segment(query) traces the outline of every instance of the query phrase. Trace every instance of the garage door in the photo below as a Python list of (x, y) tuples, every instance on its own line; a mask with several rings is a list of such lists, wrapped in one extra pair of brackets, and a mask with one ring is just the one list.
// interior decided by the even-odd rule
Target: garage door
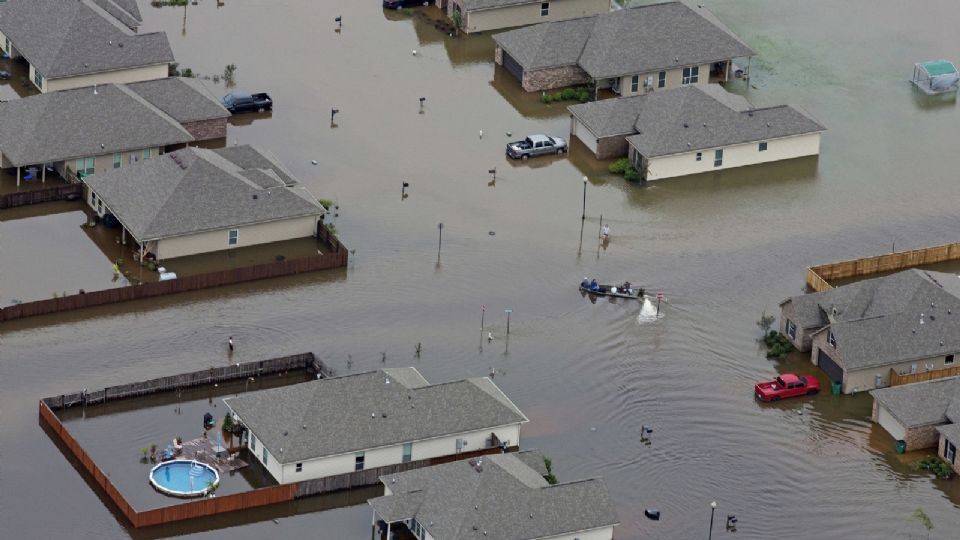
[(823, 349), (819, 349), (818, 354), (818, 359), (817, 361), (819, 366), (828, 376), (833, 382), (841, 383), (843, 379), (843, 369), (826, 354)]
[(503, 50), (503, 65), (506, 70), (519, 80), (522, 81), (523, 75), (523, 69), (519, 63), (509, 55), (510, 54)]
[(879, 405), (878, 410), (878, 423), (896, 440), (903, 440), (905, 437), (905, 429), (897, 420), (892, 417), (885, 407)]

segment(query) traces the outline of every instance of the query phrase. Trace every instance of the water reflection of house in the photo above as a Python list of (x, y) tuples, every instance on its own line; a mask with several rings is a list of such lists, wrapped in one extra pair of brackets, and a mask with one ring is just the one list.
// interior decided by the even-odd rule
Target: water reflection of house
[(932, 378), (940, 370), (954, 367), (956, 355), (960, 353), (960, 283), (954, 274), (911, 269), (883, 277), (856, 282), (827, 291), (789, 298), (781, 303), (780, 331), (801, 351), (811, 351), (811, 361), (822, 369), (834, 383), (840, 384), (844, 394), (884, 387), (891, 384), (891, 372), (901, 375), (928, 372)]
[(124, 244), (128, 234), (143, 254), (149, 251), (159, 260), (313, 236), (326, 210), (276, 160), (248, 145), (212, 150), (190, 147), (83, 180), (88, 186), (87, 203), (101, 216), (113, 215), (123, 228), (121, 237)]
[(248, 450), (279, 483), (286, 484), (330, 477), (340, 477), (344, 481), (330, 483), (342, 488), (376, 483), (380, 474), (432, 464), (431, 460), (453, 457), (465, 452), (496, 451), (503, 447), (514, 448), (519, 445), (520, 425), (529, 421), (488, 377), (431, 385), (414, 367), (388, 369), (315, 381), (228, 398), (224, 401), (240, 422), (249, 429)]
[(600, 89), (609, 88), (624, 97), (657, 90), (727, 81), (734, 75), (734, 58), (750, 58), (755, 52), (703, 8), (691, 8), (681, 2), (668, 2), (615, 11), (596, 16), (537, 25), (494, 35), (497, 46), (494, 59), (517, 78), (525, 91), (537, 91), (593, 83)]
[(66, 179), (105, 173), (162, 154), (166, 148), (200, 140), (225, 137), (228, 112), (196, 82), (173, 78), (126, 85), (105, 85), (37, 95), (0, 104), (0, 162), (3, 168), (15, 168), (19, 184), (21, 179), (44, 182), (49, 170)]
[(939, 455), (948, 461), (960, 472), (960, 465), (957, 461), (957, 447), (960, 443), (960, 378), (954, 377), (934, 381), (922, 382), (870, 391), (874, 399), (872, 420), (885, 429), (897, 442), (899, 452), (933, 448), (937, 448)]
[(0, 3), (0, 48), (12, 58), (23, 58), (29, 65), (29, 79), (42, 93), (100, 84), (137, 82), (168, 77), (168, 66), (174, 59), (167, 37), (163, 32), (138, 34), (137, 29), (142, 20), (135, 0), (7, 0)]
[(602, 479), (589, 479), (550, 485), (544, 478), (547, 474), (543, 455), (535, 450), (453, 462), (422, 469), (382, 476), (385, 495), (367, 501), (374, 509), (374, 527), (380, 526), (380, 539), (392, 538), (391, 533), (410, 531), (416, 538), (436, 540), (462, 540), (478, 538), (489, 538), (503, 540), (612, 540), (618, 521)]
[(454, 21), (455, 13), (459, 13), (462, 21), (462, 29), (467, 33), (479, 32), (526, 25), (550, 21), (558, 21), (610, 12), (612, 0), (435, 0), (436, 5), (446, 10), (448, 16)]

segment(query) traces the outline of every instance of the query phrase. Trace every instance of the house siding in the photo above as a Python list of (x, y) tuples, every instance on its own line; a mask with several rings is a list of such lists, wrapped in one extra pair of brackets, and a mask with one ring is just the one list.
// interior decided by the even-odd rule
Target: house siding
[[(848, 384), (851, 392), (860, 391), (889, 386), (890, 382), (890, 369), (894, 369), (898, 374), (908, 374), (914, 372), (925, 372), (944, 368), (950, 366), (945, 364), (945, 356), (939, 356), (888, 364), (861, 370), (845, 372), (845, 393)], [(876, 386), (875, 379), (878, 375), (881, 379), (881, 386)], [(830, 345), (826, 345), (825, 349), (830, 349)], [(960, 353), (953, 353), (959, 356)]]
[(561, 535), (538, 538), (538, 540), (612, 540), (614, 537), (614, 528), (612, 525), (607, 527), (599, 528), (586, 531), (576, 532)]
[[(114, 158), (113, 160), (114, 153), (105, 154), (94, 156), (94, 164), (95, 174), (102, 174), (107, 172), (113, 170)], [(126, 167), (141, 160), (144, 149), (138, 149), (121, 153), (121, 168)], [(59, 162), (54, 166), (60, 174), (64, 174), (63, 167), (66, 166), (72, 171), (76, 172), (76, 159), (71, 159), (64, 162)], [(161, 155), (162, 148), (158, 147), (150, 148), (151, 158), (155, 158)]]
[(184, 123), (181, 125), (198, 141), (221, 138), (225, 138), (227, 133), (227, 117)]
[[(945, 436), (938, 434), (937, 453), (942, 459), (949, 461), (946, 455), (946, 444), (948, 440)], [(953, 471), (960, 474), (960, 459), (956, 458), (952, 464)], [(958, 447), (958, 452), (960, 452), (960, 441), (949, 441)]]
[(527, 92), (542, 91), (585, 84), (591, 81), (586, 72), (577, 65), (569, 65), (552, 68), (543, 69), (531, 71), (524, 71), (521, 83), (522, 88)]
[[(549, 15), (541, 16), (541, 2), (476, 11), (467, 11), (460, 7), (463, 14), (464, 31), (469, 33), (527, 25), (544, 22), (557, 21), (600, 14), (610, 11), (610, 0), (550, 0)], [(452, 16), (454, 4), (460, 4), (455, 0), (451, 0), (448, 5), (448, 16)]]
[(598, 143), (599, 141), (593, 133), (581, 122), (574, 116), (571, 115), (571, 138), (576, 137), (588, 148), (596, 155), (598, 152)]
[[(53, 79), (46, 82), (43, 92), (50, 92), (90, 86), (97, 84), (119, 84), (162, 79), (168, 77), (168, 64), (159, 64), (157, 65), (137, 67), (128, 69), (70, 77)], [(31, 82), (33, 73), (31, 65)]]
[[(647, 77), (652, 77), (652, 90), (662, 90), (682, 87), (682, 74), (684, 67), (693, 67), (691, 66), (681, 66), (681, 67), (664, 70), (659, 70), (648, 72), (638, 73), (639, 78), (638, 91), (632, 92), (632, 78), (634, 74), (623, 76), (620, 80), (620, 95), (624, 97), (646, 93), (644, 86), (644, 82)], [(709, 83), (709, 76), (711, 64), (701, 64), (699, 68), (698, 82), (692, 84), (705, 85)], [(664, 88), (657, 88), (659, 71), (666, 71), (665, 84)]]
[[(680, 154), (650, 158), (646, 177), (648, 181), (727, 169), (732, 168), (819, 154), (821, 133), (814, 133), (778, 139), (765, 140), (768, 144), (767, 150), (762, 152), (757, 149), (760, 140), (748, 143), (693, 151)], [(723, 164), (718, 167), (714, 167), (714, 152), (718, 149), (723, 149)], [(702, 152), (702, 161), (696, 161), (695, 156), (697, 152)]]
[(317, 221), (320, 213), (316, 215), (238, 227), (238, 242), (234, 245), (228, 245), (228, 228), (183, 236), (161, 239), (155, 253), (158, 259), (168, 259), (178, 257), (280, 241), (311, 236), (315, 234)]
[[(811, 351), (812, 341), (811, 335), (816, 331), (822, 328), (823, 326), (806, 328), (802, 327), (799, 323), (795, 311), (795, 307), (792, 301), (787, 301), (781, 308), (781, 314), (779, 324), (779, 332), (790, 341), (797, 350), (803, 352)], [(786, 325), (787, 320), (792, 321), (796, 326), (796, 338), (792, 338), (787, 334)]]

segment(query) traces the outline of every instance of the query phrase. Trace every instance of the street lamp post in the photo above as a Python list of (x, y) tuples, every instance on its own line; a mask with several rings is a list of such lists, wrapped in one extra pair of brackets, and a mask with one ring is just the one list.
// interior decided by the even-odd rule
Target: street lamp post
[(507, 317), (506, 334), (509, 335), (510, 331), (510, 314), (511, 314), (513, 310), (508, 308), (504, 310), (507, 315)]
[(714, 514), (717, 507), (718, 506), (716, 501), (712, 501), (710, 504), (711, 510), (710, 527), (708, 536), (708, 540), (712, 540), (712, 534), (714, 519)]
[(583, 199), (582, 220), (585, 220), (585, 214), (586, 194), (586, 190), (588, 182), (588, 177), (584, 175), (583, 180)]

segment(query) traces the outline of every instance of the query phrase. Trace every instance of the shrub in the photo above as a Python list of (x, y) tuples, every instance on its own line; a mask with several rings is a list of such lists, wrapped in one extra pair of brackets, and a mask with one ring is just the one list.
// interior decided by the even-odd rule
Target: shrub
[(590, 94), (589, 90), (585, 89), (580, 89), (577, 93), (576, 99), (582, 103), (586, 103), (586, 102), (590, 101)]
[(626, 173), (627, 169), (631, 167), (630, 160), (626, 158), (622, 158), (615, 161), (608, 166), (608, 170), (610, 173), (622, 175)]
[(759, 320), (756, 322), (757, 326), (761, 328), (765, 334), (771, 331), (771, 326), (776, 320), (774, 315), (768, 315), (763, 311)]
[(188, 78), (192, 78), (195, 76), (191, 68), (185, 68), (181, 73), (182, 77)]
[(542, 477), (550, 484), (554, 485), (558, 483), (557, 479), (553, 472), (552, 465), (552, 459), (544, 455), (543, 459), (547, 474)]
[(337, 230), (336, 226), (332, 223), (326, 223), (325, 226), (329, 233), (333, 235), (337, 235)]
[(335, 203), (331, 200), (326, 198), (318, 198), (318, 201), (324, 208), (329, 210), (333, 205)]
[(915, 470), (925, 470), (934, 474), (941, 479), (948, 479), (954, 472), (951, 464), (937, 456), (928, 456), (911, 464), (911, 468)]
[(639, 171), (631, 165), (625, 172), (624, 175), (625, 180), (632, 182), (637, 182), (640, 180), (640, 176)]

